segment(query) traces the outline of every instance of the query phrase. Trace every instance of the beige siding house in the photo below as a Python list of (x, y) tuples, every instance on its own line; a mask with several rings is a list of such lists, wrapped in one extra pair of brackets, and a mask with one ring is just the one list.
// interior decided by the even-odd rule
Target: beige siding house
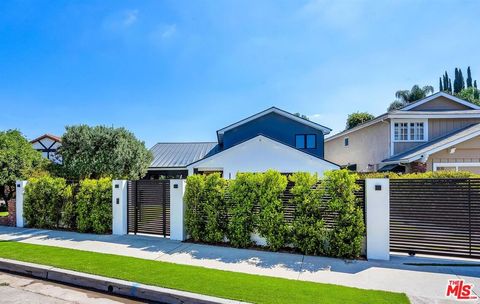
[(400, 109), (383, 114), (368, 122), (325, 139), (325, 159), (361, 172), (382, 171), (394, 171), (407, 172), (429, 170), (465, 170), (480, 173), (480, 107), (469, 102), (443, 92), (439, 92)]

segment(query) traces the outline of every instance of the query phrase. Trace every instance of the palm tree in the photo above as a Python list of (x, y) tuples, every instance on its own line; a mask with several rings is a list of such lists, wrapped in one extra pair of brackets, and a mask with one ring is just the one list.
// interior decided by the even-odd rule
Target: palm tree
[(421, 88), (417, 85), (414, 85), (411, 90), (400, 90), (395, 93), (396, 98), (398, 98), (398, 99), (406, 104), (408, 104), (418, 100), (426, 97), (432, 93), (434, 92), (434, 90), (433, 86), (425, 86)]
[(411, 90), (400, 90), (395, 93), (397, 100), (391, 103), (388, 109), (389, 112), (394, 110), (399, 109), (409, 104), (418, 100), (426, 97), (434, 92), (434, 88), (431, 86), (425, 86), (421, 87), (417, 85), (414, 85)]

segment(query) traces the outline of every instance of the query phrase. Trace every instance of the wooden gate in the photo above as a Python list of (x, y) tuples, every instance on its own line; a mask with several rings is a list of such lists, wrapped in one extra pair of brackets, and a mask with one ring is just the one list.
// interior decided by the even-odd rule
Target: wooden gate
[(452, 256), (480, 258), (480, 179), (399, 179), (390, 181), (390, 247), (391, 251), (407, 252), (412, 254), (417, 253)]
[(129, 181), (128, 186), (128, 233), (139, 233), (161, 235), (165, 237), (170, 235), (170, 180), (139, 180), (137, 181)]

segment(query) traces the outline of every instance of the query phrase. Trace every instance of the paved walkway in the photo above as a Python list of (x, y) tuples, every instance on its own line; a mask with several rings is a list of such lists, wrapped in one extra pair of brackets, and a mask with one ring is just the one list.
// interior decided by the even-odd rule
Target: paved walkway
[(240, 272), (308, 281), (335, 284), (362, 288), (401, 292), (405, 292), (414, 303), (455, 303), (445, 299), (444, 294), (448, 280), (461, 278), (474, 285), (475, 294), (480, 295), (480, 267), (450, 266), (412, 266), (404, 263), (436, 263), (440, 264), (465, 263), (480, 266), (480, 261), (451, 260), (427, 257), (411, 257), (399, 255), (393, 255), (390, 261), (346, 261), (338, 259), (282, 253), (278, 253), (185, 243), (156, 237), (133, 235), (122, 236), (82, 234), (72, 232), (0, 227), (0, 240), (10, 240), (34, 244), (55, 246), (135, 257)]

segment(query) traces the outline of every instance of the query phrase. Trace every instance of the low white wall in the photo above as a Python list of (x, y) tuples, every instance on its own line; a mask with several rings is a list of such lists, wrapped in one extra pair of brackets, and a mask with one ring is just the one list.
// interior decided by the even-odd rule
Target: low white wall
[(183, 241), (187, 238), (185, 226), (185, 205), (183, 199), (185, 189), (186, 181), (182, 179), (171, 179), (170, 182), (170, 239)]
[(23, 213), (24, 199), (25, 186), (27, 185), (27, 181), (16, 181), (16, 207), (15, 205), (16, 211), (15, 209), (16, 217), (16, 226), (19, 227), (24, 227), (26, 225)]
[(366, 212), (367, 248), (367, 259), (388, 260), (390, 259), (390, 252), (389, 248), (390, 244), (390, 240), (389, 236), (390, 230), (390, 212), (389, 204), (390, 202), (389, 179), (366, 179), (365, 188), (365, 196), (366, 200), (365, 204)]
[(112, 234), (117, 235), (124, 235), (128, 233), (127, 220), (127, 184), (127, 180), (113, 180), (112, 183)]

